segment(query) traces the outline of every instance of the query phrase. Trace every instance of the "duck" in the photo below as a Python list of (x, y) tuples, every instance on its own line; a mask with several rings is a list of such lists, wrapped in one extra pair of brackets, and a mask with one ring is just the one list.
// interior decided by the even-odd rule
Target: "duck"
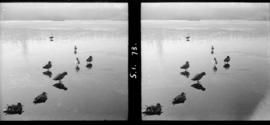
[(51, 36), (49, 37), (51, 42), (52, 40), (53, 42), (53, 38), (55, 37)]
[(66, 72), (64, 72), (59, 74), (52, 80), (57, 80), (55, 81), (59, 80), (61, 83), (61, 80), (69, 73)]
[(186, 39), (186, 41), (189, 41), (190, 37), (191, 36), (187, 36)]
[(16, 104), (8, 105), (7, 104), (7, 109), (3, 111), (4, 113), (9, 114), (19, 114), (20, 115), (24, 112), (22, 108), (23, 108), (23, 106), (19, 101), (16, 106)]
[(213, 70), (215, 72), (218, 70), (216, 66), (217, 65), (214, 65)]
[(160, 103), (158, 103), (155, 105), (146, 106), (146, 109), (143, 113), (146, 115), (160, 115), (162, 112), (162, 107)]
[(47, 98), (47, 94), (48, 93), (44, 92), (43, 93), (34, 98), (33, 104), (34, 103), (35, 104), (39, 103), (43, 103), (46, 102)]
[(187, 62), (182, 66), (179, 68), (187, 70), (189, 67), (189, 61), (185, 61)]
[(86, 61), (89, 62), (91, 62), (93, 59), (93, 57), (91, 56), (89, 56)]
[(227, 56), (224, 60), (225, 63), (228, 63), (230, 60), (230, 56)]
[(186, 100), (186, 95), (183, 91), (182, 93), (174, 98), (172, 103), (173, 105), (181, 103), (184, 103)]
[(43, 67), (44, 69), (48, 69), (49, 70), (52, 66), (51, 61), (49, 61), (48, 64), (47, 64), (44, 66)]
[(211, 50), (213, 51), (214, 50), (214, 46), (212, 44)]
[(191, 80), (196, 81), (199, 83), (199, 80), (205, 75), (207, 74), (205, 72), (201, 72), (201, 73), (195, 75)]
[(77, 46), (75, 44), (74, 49), (75, 50), (77, 50)]

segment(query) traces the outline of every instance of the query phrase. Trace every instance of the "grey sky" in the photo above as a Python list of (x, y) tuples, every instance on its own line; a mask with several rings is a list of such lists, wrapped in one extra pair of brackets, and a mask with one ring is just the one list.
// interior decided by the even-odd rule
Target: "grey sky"
[(203, 19), (213, 19), (217, 20), (222, 19), (237, 19), (260, 20), (264, 20), (268, 19), (269, 20), (270, 11), (269, 7), (270, 7), (269, 3), (143, 3), (142, 6), (142, 19), (161, 19), (178, 20)]
[(127, 20), (128, 16), (128, 8), (127, 3), (0, 3), (0, 12), (1, 20), (93, 20), (99, 19), (106, 20)]

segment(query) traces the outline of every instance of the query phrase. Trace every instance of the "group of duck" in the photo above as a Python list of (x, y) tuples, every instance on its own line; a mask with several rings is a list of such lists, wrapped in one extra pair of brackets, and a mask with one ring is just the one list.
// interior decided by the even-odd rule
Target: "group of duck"
[[(22, 114), (24, 112), (22, 107), (24, 106), (19, 102), (20, 103), (15, 104), (7, 105), (7, 107), (3, 112), (7, 114)], [(68, 74), (65, 70), (64, 72), (60, 73), (53, 78), (53, 80), (58, 81), (60, 82), (54, 84), (53, 86), (59, 89), (67, 90), (67, 87), (63, 84), (61, 80)], [(42, 92), (41, 94), (35, 97), (33, 103), (36, 104), (41, 103), (45, 103), (47, 100), (48, 99), (47, 92)], [(49, 62), (41, 68), (46, 69), (46, 71), (42, 73), (51, 78), (52, 74), (53, 73), (49, 70), (52, 68), (52, 63), (51, 61), (47, 61)], [(92, 63), (93, 58), (94, 57), (90, 56), (86, 59), (87, 64), (86, 66), (87, 68), (91, 68), (92, 66), (91, 61)], [(76, 57), (76, 71), (78, 71), (79, 70), (79, 66), (80, 62), (78, 57)], [(74, 53), (76, 56), (77, 52), (77, 48), (75, 45), (74, 49)], [(51, 41), (53, 41), (53, 37), (50, 37)]]
[[(160, 115), (162, 112), (162, 107), (160, 103), (158, 103), (155, 105), (146, 106), (146, 110), (142, 112), (144, 113), (142, 114), (149, 115)], [(196, 89), (204, 91), (206, 90), (205, 87), (204, 88), (202, 84), (200, 84), (200, 80), (206, 75), (206, 72), (202, 72), (197, 74), (190, 80), (195, 81), (197, 82), (195, 83), (190, 86)], [(174, 98), (172, 102), (173, 105), (183, 103), (186, 101), (186, 93), (184, 92), (182, 92)], [(189, 61), (185, 61), (187, 62), (179, 68), (185, 70), (182, 72), (179, 73), (187, 78), (189, 78), (190, 72), (189, 74), (188, 69), (190, 66)], [(230, 66), (229, 62), (231, 61), (230, 56), (228, 56), (224, 59), (224, 63), (225, 63), (223, 67), (226, 69), (228, 69)], [(214, 64), (213, 71), (216, 72), (217, 70), (217, 65), (218, 63), (216, 58), (214, 56)], [(214, 47), (212, 44), (211, 51), (212, 56), (214, 53)], [(187, 38), (186, 36), (186, 40), (189, 41), (189, 37), (190, 39), (189, 35)]]

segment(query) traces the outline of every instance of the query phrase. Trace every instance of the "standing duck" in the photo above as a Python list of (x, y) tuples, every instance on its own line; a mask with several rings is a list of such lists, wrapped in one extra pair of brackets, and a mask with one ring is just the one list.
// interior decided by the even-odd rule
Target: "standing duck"
[(230, 57), (228, 55), (224, 60), (225, 63), (228, 63), (230, 61)]
[(91, 56), (89, 56), (86, 61), (89, 62), (91, 62), (93, 59), (93, 57)]
[(182, 66), (179, 68), (184, 69), (185, 69), (185, 72), (189, 67), (189, 62), (187, 60), (186, 63)]
[(201, 73), (197, 74), (192, 78), (193, 81), (197, 81), (199, 84), (199, 80), (205, 75), (207, 74), (204, 72)]
[(48, 69), (49, 70), (52, 66), (51, 61), (49, 61), (48, 64), (47, 64), (44, 66), (43, 67), (44, 69)]
[(66, 74), (67, 76), (67, 72), (64, 72), (59, 74), (52, 80), (57, 80), (55, 81), (59, 80), (60, 83), (61, 81), (65, 76)]

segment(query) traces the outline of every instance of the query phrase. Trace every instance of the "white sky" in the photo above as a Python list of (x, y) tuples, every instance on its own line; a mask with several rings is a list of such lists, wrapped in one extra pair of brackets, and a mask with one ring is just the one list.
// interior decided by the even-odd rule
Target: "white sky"
[(269, 8), (270, 4), (268, 3), (143, 3), (142, 6), (142, 19), (196, 19), (257, 19), (262, 20), (269, 19), (270, 10)]
[(0, 15), (2, 20), (55, 20), (53, 19), (60, 20), (65, 20), (74, 19), (78, 20), (105, 19), (124, 20), (127, 20), (128, 16), (128, 8), (127, 3), (0, 3)]

